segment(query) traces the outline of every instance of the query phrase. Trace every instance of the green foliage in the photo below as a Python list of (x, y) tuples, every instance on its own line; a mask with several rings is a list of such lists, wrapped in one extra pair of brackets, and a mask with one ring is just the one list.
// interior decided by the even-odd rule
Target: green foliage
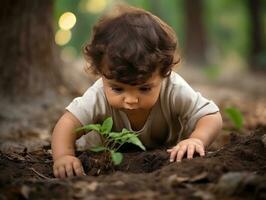
[(243, 115), (237, 108), (229, 107), (227, 108), (225, 108), (224, 111), (227, 116), (232, 122), (236, 128), (237, 129), (239, 130), (240, 129), (243, 127)]
[(118, 151), (121, 146), (126, 143), (131, 143), (139, 147), (144, 150), (146, 150), (145, 148), (139, 139), (138, 140), (137, 134), (124, 128), (121, 132), (112, 132), (113, 121), (111, 117), (107, 117), (102, 124), (90, 124), (76, 129), (76, 132), (83, 131), (88, 132), (93, 130), (96, 131), (102, 136), (103, 140), (103, 144), (104, 145), (91, 148), (90, 150), (94, 152), (103, 152), (101, 151), (109, 152), (114, 165), (118, 165), (122, 162), (123, 158), (123, 155), (119, 152)]
[(122, 161), (123, 160), (123, 156), (122, 153), (113, 151), (112, 149), (111, 152), (110, 150), (112, 160), (115, 165), (119, 165)]
[(113, 121), (111, 117), (110, 117), (106, 119), (103, 123), (100, 129), (100, 132), (104, 133), (102, 134), (107, 134), (111, 131), (113, 123)]
[(101, 125), (99, 124), (88, 124), (90, 125), (86, 125), (82, 127), (76, 129), (76, 132), (78, 132), (82, 130), (86, 131), (87, 132), (94, 130), (95, 131), (99, 132), (101, 128)]
[(202, 69), (204, 74), (208, 79), (212, 80), (216, 80), (221, 74), (221, 68), (219, 66), (213, 65), (214, 66), (209, 66), (205, 68)]

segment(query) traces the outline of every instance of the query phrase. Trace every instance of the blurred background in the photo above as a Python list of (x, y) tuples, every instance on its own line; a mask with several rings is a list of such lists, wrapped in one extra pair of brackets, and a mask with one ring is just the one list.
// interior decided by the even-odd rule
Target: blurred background
[(118, 3), (124, 3), (143, 8), (153, 13), (158, 16), (174, 28), (178, 37), (182, 58), (184, 63), (198, 67), (205, 68), (205, 71), (215, 76), (221, 69), (229, 66), (234, 69), (250, 70), (252, 72), (256, 70), (266, 70), (266, 1), (260, 0), (217, 0), (213, 1), (209, 0), (130, 0), (126, 1), (108, 0), (56, 0), (54, 12), (55, 40), (56, 44), (60, 46), (61, 51), (60, 55), (63, 60), (68, 61), (72, 59), (77, 59), (81, 54), (82, 47), (89, 40), (92, 28), (100, 15)]

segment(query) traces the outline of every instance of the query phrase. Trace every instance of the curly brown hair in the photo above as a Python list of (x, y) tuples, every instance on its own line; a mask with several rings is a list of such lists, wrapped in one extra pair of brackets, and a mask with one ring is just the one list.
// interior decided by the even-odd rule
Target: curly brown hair
[(102, 17), (94, 27), (91, 42), (84, 47), (84, 54), (90, 69), (97, 74), (102, 75), (109, 79), (115, 79), (116, 81), (132, 85), (140, 84), (146, 81), (158, 69), (161, 76), (166, 78), (170, 73), (175, 64), (179, 63), (180, 59), (176, 52), (177, 50), (177, 39), (173, 30), (173, 29), (160, 19), (149, 12), (138, 8), (126, 6), (118, 6), (115, 14), (113, 9), (112, 15), (108, 14)]

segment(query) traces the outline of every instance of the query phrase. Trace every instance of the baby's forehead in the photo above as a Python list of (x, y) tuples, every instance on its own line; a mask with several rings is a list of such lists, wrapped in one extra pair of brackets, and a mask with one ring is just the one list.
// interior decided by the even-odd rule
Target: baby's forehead
[(139, 83), (133, 84), (129, 84), (118, 81), (113, 79), (109, 79), (108, 82), (110, 85), (121, 86), (129, 86), (134, 87), (145, 86), (149, 86), (154, 84), (153, 82), (149, 81), (150, 82), (144, 81)]
[(157, 74), (154, 74), (149, 78), (146, 80), (141, 81), (134, 84), (129, 84), (122, 82), (118, 80), (113, 79), (109, 79), (105, 77), (104, 76), (105, 82), (106, 80), (109, 84), (113, 85), (122, 86), (137, 86), (135, 87), (144, 86), (151, 86), (155, 85), (160, 82), (161, 82), (162, 78), (159, 74), (155, 73)]

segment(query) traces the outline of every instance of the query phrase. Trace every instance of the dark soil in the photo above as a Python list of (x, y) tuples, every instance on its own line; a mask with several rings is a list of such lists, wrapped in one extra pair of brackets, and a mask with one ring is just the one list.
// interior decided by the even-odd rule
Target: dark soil
[(20, 153), (8, 152), (0, 152), (0, 199), (93, 199), (129, 200), (142, 199), (148, 200), (161, 199), (202, 199), (206, 200), (217, 199), (228, 199), (232, 200), (247, 199), (266, 199), (266, 128), (261, 128), (252, 132), (247, 136), (242, 136), (238, 133), (232, 133), (230, 136), (230, 142), (218, 150), (212, 152), (208, 151), (206, 156), (202, 158), (198, 157), (191, 160), (184, 159), (181, 163), (169, 163), (169, 155), (165, 150), (161, 149), (144, 152), (132, 152), (124, 153), (124, 158), (123, 162), (120, 166), (112, 167), (105, 165), (101, 162), (102, 155), (83, 152), (78, 152), (79, 156), (83, 163), (87, 176), (81, 177), (76, 177), (60, 180), (53, 177), (52, 172), (52, 161), (50, 147), (46, 146), (42, 150), (30, 152), (26, 150)]

